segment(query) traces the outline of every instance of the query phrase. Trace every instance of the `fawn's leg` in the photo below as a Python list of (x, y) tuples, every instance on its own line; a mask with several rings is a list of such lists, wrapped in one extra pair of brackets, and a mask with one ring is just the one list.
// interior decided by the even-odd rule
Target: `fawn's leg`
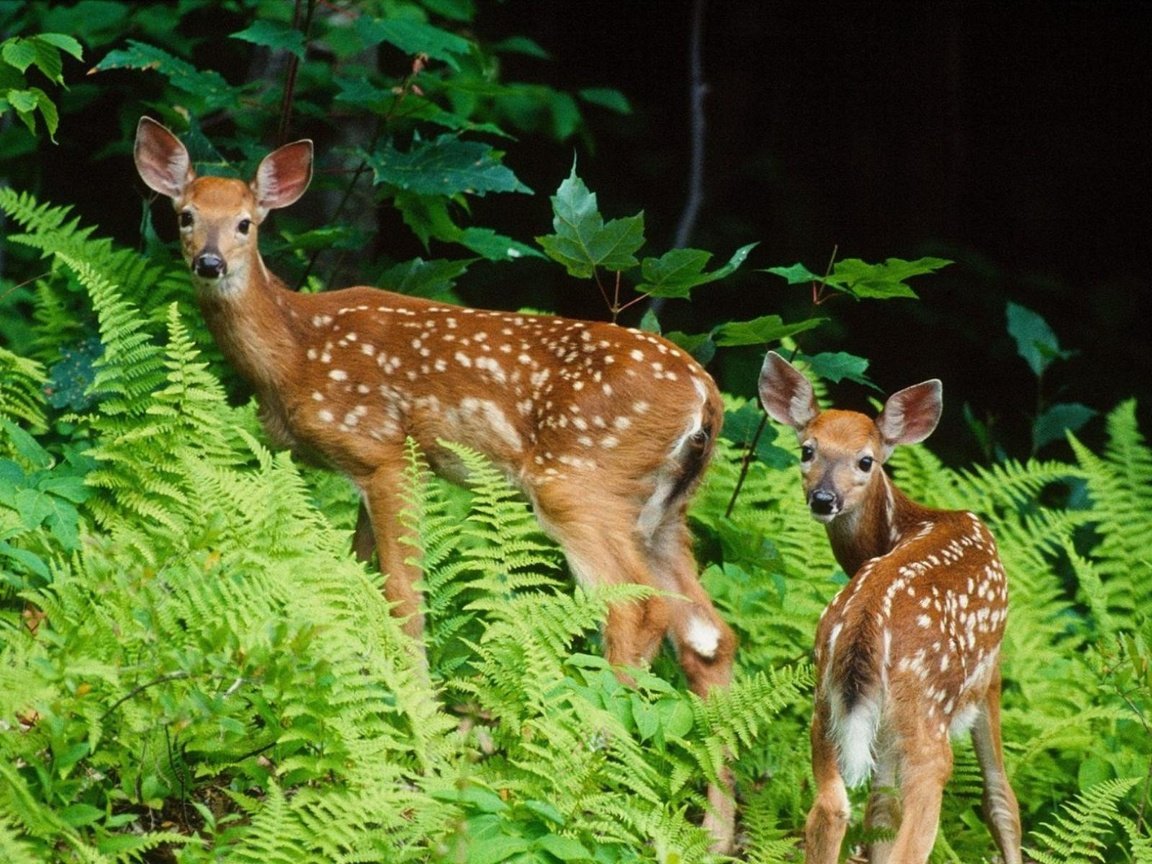
[[(699, 581), (697, 566), (692, 551), (692, 539), (680, 513), (658, 531), (648, 546), (648, 556), (651, 569), (664, 588), (673, 593), (667, 600), (670, 613), (670, 631), (679, 662), (693, 691), (703, 698), (715, 688), (730, 685), (736, 643), (735, 636), (716, 611), (709, 596)], [(734, 781), (730, 768), (724, 767), (718, 784), (708, 786), (708, 810), (702, 826), (713, 835), (712, 852), (728, 853), (734, 845), (735, 823), (735, 798)]]
[(864, 823), (867, 834), (871, 837), (883, 833), (884, 837), (870, 841), (869, 864), (889, 864), (894, 838), (901, 821), (901, 815), (897, 784), (897, 770), (899, 754), (889, 730), (882, 728), (875, 743), (876, 763), (871, 782), (871, 789), (865, 813)]
[(926, 714), (914, 711), (906, 720), (898, 731), (901, 752), (900, 765), (900, 785), (902, 809), (901, 824), (891, 848), (891, 861), (901, 864), (925, 864), (935, 842), (944, 787), (952, 771), (952, 752), (947, 730), (941, 731), (934, 720), (929, 721)]
[(827, 735), (827, 704), (820, 698), (819, 687), (811, 730), (812, 770), (816, 784), (816, 798), (806, 820), (805, 833), (805, 864), (837, 864), (839, 853), (850, 819), (850, 802), (837, 762), (836, 747)]
[(353, 544), (358, 558), (365, 559), (364, 539), (369, 533), (375, 537), (380, 570), (384, 577), (384, 595), (392, 605), (392, 614), (401, 620), (404, 631), (423, 647), (424, 615), (422, 609), (422, 597), (417, 585), (421, 575), (420, 568), (409, 560), (414, 551), (412, 546), (401, 541), (401, 528), (400, 515), (404, 505), (402, 490), (404, 462), (400, 459), (394, 462), (381, 465), (371, 474), (357, 479), (363, 495), (363, 504), (370, 521), (370, 528), (359, 518)]
[[(635, 584), (659, 590), (633, 528), (637, 517), (637, 507), (607, 496), (597, 498), (591, 507), (586, 489), (544, 484), (534, 489), (533, 502), (538, 519), (564, 550), (569, 566), (578, 582), (588, 587)], [(665, 596), (655, 595), (638, 601), (615, 603), (609, 608), (603, 633), (606, 658), (616, 667), (645, 667), (657, 652), (668, 627), (668, 605)], [(621, 677), (627, 681), (627, 673), (621, 672)]]
[(970, 733), (984, 780), (983, 806), (987, 824), (1006, 864), (1021, 864), (1021, 831), (1018, 804), (1005, 772), (1002, 751), (1000, 725), (1000, 678), (998, 670)]

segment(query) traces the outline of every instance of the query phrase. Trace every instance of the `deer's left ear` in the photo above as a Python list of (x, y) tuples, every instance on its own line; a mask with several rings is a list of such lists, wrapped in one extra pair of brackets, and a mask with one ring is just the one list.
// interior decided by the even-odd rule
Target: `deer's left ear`
[(300, 198), (309, 186), (312, 177), (313, 145), (310, 140), (305, 139), (284, 145), (266, 156), (259, 165), (256, 176), (251, 185), (257, 201), (261, 219), (271, 210), (289, 206)]
[(886, 458), (897, 445), (918, 443), (926, 439), (935, 429), (942, 413), (942, 382), (936, 378), (898, 391), (888, 399), (882, 412), (876, 419), (875, 423), (884, 443)]

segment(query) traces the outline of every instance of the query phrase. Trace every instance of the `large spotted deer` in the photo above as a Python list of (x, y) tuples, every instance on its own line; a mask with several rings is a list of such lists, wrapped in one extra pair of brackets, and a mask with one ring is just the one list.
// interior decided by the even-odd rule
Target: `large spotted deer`
[[(722, 421), (721, 399), (712, 378), (685, 352), (655, 335), (607, 324), (458, 307), (362, 286), (314, 294), (292, 292), (266, 268), (257, 246), (258, 229), (270, 211), (296, 202), (310, 184), (313, 149), (310, 140), (290, 143), (265, 156), (251, 181), (196, 175), (184, 144), (158, 122), (140, 119), (133, 153), (140, 176), (151, 189), (172, 200), (202, 315), (224, 355), (256, 391), (263, 425), (274, 442), (318, 458), (352, 478), (363, 499), (353, 546), (363, 561), (376, 549), (388, 599), (407, 632), (419, 641), (424, 625), (417, 583), (420, 574), (399, 540), (406, 439), (414, 439), (436, 473), (460, 482), (462, 468), (443, 442), (460, 443), (486, 456), (527, 496), (542, 527), (560, 543), (575, 578), (588, 586), (633, 583), (656, 590), (646, 600), (612, 606), (603, 630), (606, 657), (621, 669), (647, 664), (669, 634), (691, 688), (701, 696), (730, 682), (735, 640), (699, 582), (685, 511), (707, 465)], [(732, 846), (734, 805), (729, 781), (710, 790), (706, 823), (720, 852)]]
[(937, 834), (943, 789), (953, 769), (950, 736), (969, 730), (983, 775), (985, 817), (1005, 864), (1021, 864), (1018, 804), (1005, 774), (1001, 747), (999, 655), (1007, 608), (1006, 578), (991, 534), (973, 513), (931, 509), (909, 500), (890, 480), (882, 467), (896, 445), (922, 442), (936, 428), (941, 412), (941, 383), (934, 379), (894, 393), (876, 419), (854, 411), (820, 410), (809, 381), (777, 353), (768, 352), (759, 381), (760, 398), (770, 418), (795, 429), (800, 443), (804, 491), (811, 514), (825, 526), (835, 558), (851, 579), (825, 609), (814, 641), (818, 684), (811, 732), (812, 766), (818, 791), (806, 825), (806, 862), (835, 864), (851, 814), (846, 789), (874, 778), (865, 816), (866, 826), (886, 838), (871, 843), (871, 864), (924, 864)]

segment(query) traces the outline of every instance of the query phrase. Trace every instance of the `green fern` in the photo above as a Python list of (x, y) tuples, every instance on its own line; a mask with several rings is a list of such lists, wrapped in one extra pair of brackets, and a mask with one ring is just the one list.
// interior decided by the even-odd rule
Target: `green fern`
[[(93, 270), (117, 281), (126, 296), (148, 304), (159, 316), (173, 302), (188, 302), (190, 295), (186, 268), (177, 264), (163, 265), (133, 250), (114, 245), (110, 239), (95, 237), (95, 227), (81, 225), (81, 218), (72, 216), (72, 207), (39, 203), (31, 194), (4, 188), (0, 190), (0, 209), (27, 233), (9, 235), (9, 240), (35, 249), (58, 260), (85, 261)], [(70, 333), (77, 324), (73, 304), (67, 301), (66, 294), (54, 289), (51, 293), (56, 301), (45, 309), (41, 296), (40, 323), (44, 332), (59, 331), (62, 324)], [(157, 316), (152, 323), (160, 323)]]
[(1132, 517), (1137, 514), (1147, 514), (1152, 506), (1152, 451), (1137, 427), (1135, 402), (1130, 400), (1123, 403), (1109, 414), (1107, 422), (1109, 437), (1103, 456), (1097, 456), (1073, 437), (1069, 439), (1086, 480), (1092, 503), (1090, 517), (1101, 540), (1093, 550), (1093, 559), (1098, 572), (1097, 603), (1105, 603), (1108, 612), (1127, 617), (1142, 606), (1152, 571), (1152, 520)]
[(6, 418), (22, 423), (35, 432), (43, 431), (46, 425), (44, 388), (47, 379), (42, 366), (34, 360), (22, 357), (0, 347), (0, 418)]
[(1143, 778), (1124, 778), (1102, 782), (1085, 790), (1062, 808), (1062, 812), (1056, 815), (1055, 820), (1034, 833), (1034, 845), (1028, 847), (1028, 852), (1040, 864), (1089, 864), (1093, 862), (1116, 860), (1103, 854), (1109, 845), (1109, 834), (1113, 830), (1120, 802)]

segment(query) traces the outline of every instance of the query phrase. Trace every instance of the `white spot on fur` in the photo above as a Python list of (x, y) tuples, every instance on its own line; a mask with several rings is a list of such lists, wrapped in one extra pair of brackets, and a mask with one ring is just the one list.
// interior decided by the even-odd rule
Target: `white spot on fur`
[(707, 659), (715, 657), (719, 644), (720, 632), (712, 623), (695, 615), (691, 620), (684, 638), (685, 642), (695, 653)]

